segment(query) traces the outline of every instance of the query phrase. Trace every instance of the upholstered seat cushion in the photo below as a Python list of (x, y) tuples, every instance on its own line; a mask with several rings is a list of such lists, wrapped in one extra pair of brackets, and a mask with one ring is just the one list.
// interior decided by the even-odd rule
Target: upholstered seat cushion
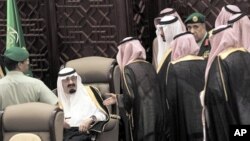
[(62, 110), (61, 110), (56, 106), (51, 105), (43, 103), (33, 102), (35, 103), (26, 103), (15, 105), (9, 106), (3, 110), (5, 111), (0, 113), (1, 124), (0, 127), (2, 127), (2, 132), (0, 132), (0, 140), (3, 141), (8, 141), (14, 136), (18, 134), (28, 133), (37, 135), (43, 141), (62, 141), (63, 139), (63, 130), (64, 114)]
[[(34, 132), (39, 131), (48, 131), (49, 129), (49, 122), (48, 122), (52, 115), (51, 111), (54, 111), (52, 110), (56, 108), (52, 106), (51, 105), (39, 103), (34, 103), (33, 105), (32, 103), (32, 107), (27, 107), (31, 105), (24, 104), (10, 106), (6, 108), (3, 117), (3, 121), (5, 129), (4, 130), (8, 132), (9, 131), (16, 131), (14, 132), (25, 131), (29, 132), (32, 131)], [(43, 108), (41, 108), (41, 104), (43, 105)], [(26, 110), (29, 109), (29, 111)]]
[[(109, 74), (113, 73), (111, 72), (110, 72), (113, 62), (114, 64), (114, 59), (110, 58), (107, 58), (103, 59), (103, 57), (93, 56), (91, 57), (86, 57), (69, 61), (66, 65), (67, 67), (71, 67), (75, 69), (76, 69), (77, 73), (82, 77), (82, 81), (86, 84), (95, 82), (102, 83), (107, 83), (108, 80), (110, 80), (108, 73)], [(95, 62), (92, 61), (95, 60), (97, 61), (93, 61)], [(89, 62), (94, 62), (92, 63)]]
[(19, 133), (21, 134), (17, 134), (12, 137), (11, 137), (10, 141), (41, 141), (41, 138), (38, 136), (34, 134), (28, 133)]

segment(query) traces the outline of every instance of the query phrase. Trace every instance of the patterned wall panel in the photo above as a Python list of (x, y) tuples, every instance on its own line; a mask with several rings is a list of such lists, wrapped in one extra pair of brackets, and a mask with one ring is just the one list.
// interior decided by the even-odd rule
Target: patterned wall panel
[[(135, 0), (133, 4), (133, 18), (132, 18), (134, 25), (134, 31), (136, 34), (138, 38), (144, 40), (142, 39), (147, 38), (148, 34), (145, 34), (148, 32), (149, 28), (149, 21), (147, 17), (146, 5), (146, 1), (144, 0)], [(142, 43), (144, 43), (144, 45), (145, 45), (149, 44), (146, 41)]]
[(209, 29), (213, 28), (215, 20), (222, 7), (227, 4), (234, 4), (240, 7), (242, 11), (250, 15), (250, 10), (249, 12), (250, 6), (250, 1), (246, 0), (168, 0), (168, 4), (170, 7), (174, 7), (182, 17), (183, 19), (183, 20), (190, 14), (195, 11), (197, 11), (204, 14), (206, 16), (207, 20), (206, 24), (208, 28)]
[[(47, 14), (47, 5), (45, 0), (17, 0), (17, 5), (19, 9), (19, 14), (21, 18), (21, 21), (24, 34), (27, 48), (30, 53), (30, 60), (33, 73), (36, 77), (40, 78), (48, 84), (50, 80), (49, 79), (50, 75), (49, 74), (50, 66), (48, 56), (49, 45), (49, 41), (47, 33), (48, 33)], [(1, 0), (0, 3), (0, 37), (0, 50), (2, 54), (4, 50), (5, 49), (6, 29), (6, 16), (7, 18), (6, 11), (6, 0)]]
[(143, 45), (147, 52), (147, 59), (150, 60), (151, 60), (152, 48), (151, 50), (152, 41), (155, 36), (155, 29), (153, 24), (153, 20), (157, 12), (157, 1), (141, 0), (134, 0), (132, 3), (133, 12), (133, 16), (128, 20), (132, 20), (133, 25), (132, 30), (133, 28), (133, 35), (136, 36), (142, 41), (142, 45)]
[(56, 0), (56, 14), (57, 28), (58, 44), (58, 48), (60, 52), (60, 63), (62, 64), (69, 60), (82, 57), (97, 55), (95, 56), (115, 57), (117, 50), (117, 34), (115, 10), (114, 0), (66, 0)]

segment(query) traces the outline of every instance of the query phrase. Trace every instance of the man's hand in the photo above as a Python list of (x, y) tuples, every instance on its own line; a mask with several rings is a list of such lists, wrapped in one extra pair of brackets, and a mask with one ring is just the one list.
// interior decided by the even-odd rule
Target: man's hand
[(87, 132), (91, 126), (91, 124), (93, 121), (94, 120), (90, 117), (86, 119), (82, 121), (82, 122), (79, 127), (79, 131), (82, 132)]
[(63, 126), (65, 129), (69, 129), (70, 127), (70, 126), (66, 121), (65, 119), (64, 122)]
[(111, 93), (107, 93), (104, 95), (110, 96), (110, 97), (104, 100), (103, 103), (105, 106), (111, 105), (117, 103), (117, 101), (116, 94)]

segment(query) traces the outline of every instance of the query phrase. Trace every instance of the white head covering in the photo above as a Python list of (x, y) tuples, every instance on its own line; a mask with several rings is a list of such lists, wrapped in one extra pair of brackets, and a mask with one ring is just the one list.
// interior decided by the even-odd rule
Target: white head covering
[(209, 71), (213, 62), (216, 57), (220, 53), (224, 50), (230, 47), (239, 47), (239, 43), (236, 37), (235, 38), (235, 33), (231, 27), (230, 25), (220, 25), (213, 30), (212, 35), (209, 40), (210, 40), (211, 45), (211, 49), (208, 60), (205, 72), (205, 81), (207, 81), (208, 77)]
[(235, 14), (241, 12), (240, 8), (238, 6), (234, 5), (227, 5), (223, 7), (222, 8), (219, 14), (216, 19), (215, 23), (215, 27), (217, 27), (221, 25), (226, 25), (230, 17)]
[(179, 20), (181, 24), (183, 32), (184, 31), (186, 31), (186, 27), (179, 15), (175, 9), (171, 8), (166, 8), (162, 10), (161, 10), (159, 15), (154, 20), (155, 27), (157, 28), (157, 25), (160, 23), (158, 21), (163, 17), (168, 15), (169, 16), (176, 16)]
[(171, 43), (172, 52), (171, 57), (171, 61), (174, 61), (179, 59), (185, 56), (190, 55), (197, 55), (199, 51), (200, 48), (196, 42), (194, 36), (189, 32), (186, 32), (179, 34), (175, 36), (173, 41)]
[(165, 38), (165, 43), (163, 40), (160, 34), (160, 32), (159, 30), (156, 31), (158, 42), (158, 54), (157, 59), (158, 65), (161, 61), (161, 60), (168, 48), (170, 48), (170, 44), (174, 37), (175, 36), (180, 33), (185, 32), (182, 28), (181, 22), (180, 22), (176, 16), (164, 16), (161, 20), (158, 26), (159, 28), (156, 29), (159, 29), (161, 27), (163, 28), (163, 30)]
[(116, 57), (117, 59), (118, 64), (121, 70), (123, 70), (124, 67), (130, 63), (138, 59), (146, 60), (146, 53), (144, 47), (143, 47), (138, 39), (133, 37), (127, 37), (123, 39), (122, 42), (119, 43), (118, 48), (118, 52)]
[(246, 48), (249, 52), (250, 50), (250, 21), (247, 15), (246, 15), (242, 13), (238, 13), (240, 14), (236, 14), (232, 16), (231, 16), (228, 22), (228, 24), (232, 24), (233, 25), (233, 29), (235, 33), (235, 37), (238, 39), (240, 46)]
[[(100, 120), (105, 120), (105, 116), (102, 112), (102, 116), (99, 110), (95, 105), (88, 94), (82, 83), (81, 78), (76, 72), (73, 68), (63, 68), (59, 73), (59, 74), (57, 82), (57, 89), (59, 101), (60, 101), (62, 105), (64, 110), (65, 118), (70, 118), (67, 120), (68, 124), (72, 127), (79, 127), (80, 123), (85, 119), (90, 117), (90, 116), (94, 115)], [(77, 76), (77, 89), (75, 93), (73, 94), (66, 94), (63, 89), (62, 80), (67, 79), (65, 78), (70, 77), (73, 76)]]

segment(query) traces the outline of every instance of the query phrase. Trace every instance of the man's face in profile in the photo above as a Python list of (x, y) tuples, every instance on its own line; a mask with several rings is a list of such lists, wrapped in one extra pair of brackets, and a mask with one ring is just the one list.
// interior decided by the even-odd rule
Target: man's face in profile
[(25, 73), (26, 72), (29, 70), (29, 62), (30, 64), (29, 59), (26, 59), (26, 60), (19, 62), (19, 67), (21, 71)]
[(77, 76), (72, 76), (68, 77), (65, 77), (67, 78), (62, 80), (62, 85), (65, 93), (70, 94), (74, 94), (76, 92), (77, 88)]

